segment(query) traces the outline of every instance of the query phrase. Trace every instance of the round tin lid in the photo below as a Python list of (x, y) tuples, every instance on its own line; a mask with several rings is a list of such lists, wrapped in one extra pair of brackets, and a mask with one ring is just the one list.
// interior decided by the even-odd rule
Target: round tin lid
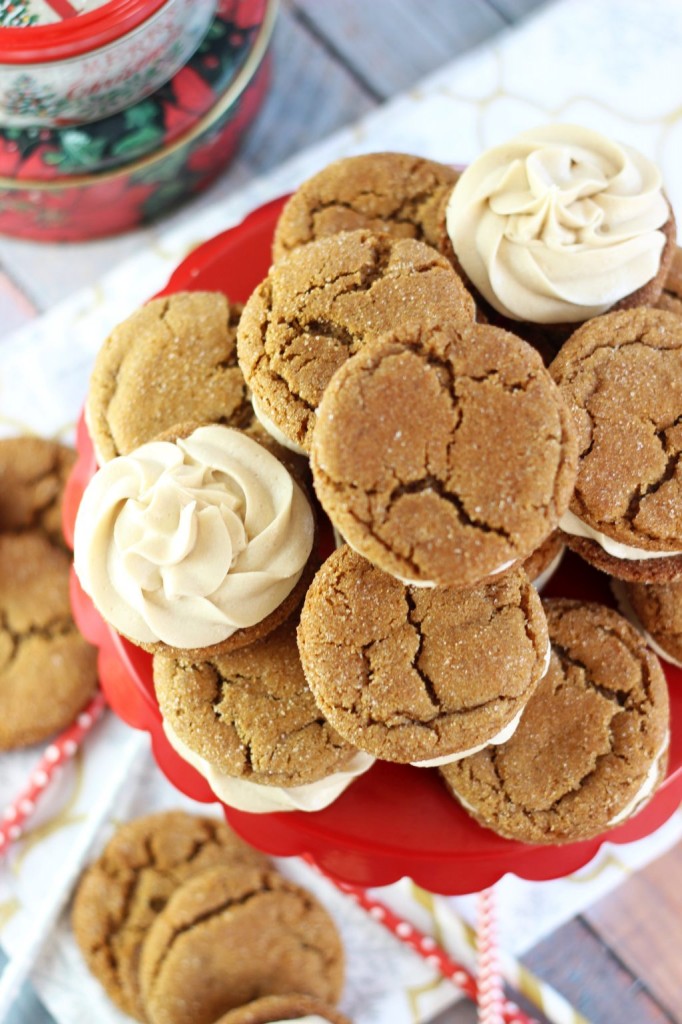
[(162, 7), (168, 0), (0, 0), (0, 64), (33, 64), (73, 58), (112, 43), (131, 32)]

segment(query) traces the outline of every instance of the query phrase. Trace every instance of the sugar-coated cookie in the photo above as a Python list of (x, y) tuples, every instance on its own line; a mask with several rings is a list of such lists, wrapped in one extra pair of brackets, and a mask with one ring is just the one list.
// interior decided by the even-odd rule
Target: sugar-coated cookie
[(323, 236), (365, 228), (377, 233), (386, 233), (399, 238), (415, 238), (435, 247), (438, 243), (440, 206), (458, 178), (458, 172), (449, 166), (413, 155), (393, 152), (379, 152), (344, 158), (331, 163), (301, 185), (287, 203), (276, 225), (272, 257), (276, 261), (293, 249)]
[(0, 440), (0, 532), (17, 532), (27, 530), (42, 530), (54, 545), (65, 546), (61, 527), (61, 503), (64, 486), (75, 461), (75, 453), (70, 447), (40, 437), (20, 436)]
[(620, 614), (604, 606), (561, 599), (544, 601), (552, 649), (549, 671), (528, 703), (516, 732), (506, 744), (490, 748), (440, 769), (449, 788), (464, 807), (481, 824), (508, 838), (535, 844), (575, 842), (597, 836), (630, 817), (648, 801), (666, 774), (669, 739), (669, 711), (667, 685), (659, 663), (637, 632)]
[(301, 451), (309, 451), (318, 404), (333, 374), (351, 355), (372, 338), (407, 321), (473, 321), (474, 303), (447, 259), (420, 240), (394, 238), (362, 230), (321, 238), (292, 252), (277, 263), (246, 303), (238, 329), (238, 360), (251, 390), (256, 415), (277, 440)]
[(199, 874), (180, 887), (153, 923), (143, 946), (140, 975), (149, 1024), (212, 1024), (223, 1014), (261, 995), (284, 995), (296, 990), (335, 1005), (340, 995), (344, 973), (343, 947), (331, 916), (310, 893), (271, 870), (245, 867), (238, 869), (216, 867)]
[(97, 683), (97, 652), (79, 633), (72, 618), (69, 597), (69, 577), (70, 559), (64, 550), (53, 545), (41, 530), (14, 534), (0, 534), (0, 750), (8, 750), (36, 743), (69, 726), (96, 691)]
[(470, 587), (531, 554), (556, 527), (572, 493), (576, 468), (575, 428), (567, 407), (535, 350), (511, 334), (483, 324), (400, 327), (364, 348), (335, 373), (319, 405), (311, 452), (314, 485), (323, 507), (347, 542), (378, 566), (409, 583)]
[(221, 820), (191, 815), (181, 811), (167, 811), (135, 819), (120, 826), (99, 857), (85, 872), (78, 886), (72, 912), (72, 924), (76, 940), (90, 969), (116, 1004), (126, 1013), (140, 1021), (147, 1019), (140, 992), (138, 972), (142, 942), (156, 917), (182, 882), (216, 864), (223, 864), (228, 869), (251, 865), (263, 868), (267, 863), (266, 858), (241, 840)]
[(493, 740), (517, 719), (546, 668), (548, 648), (546, 625), (539, 597), (522, 570), (511, 570), (495, 582), (469, 589), (409, 587), (385, 573), (346, 546), (334, 552), (318, 572), (306, 596), (298, 636), (303, 668), (321, 710), (336, 729), (357, 747), (383, 759), (400, 762), (421, 762), (459, 754)]
[(285, 1021), (298, 1021), (303, 1019), (311, 1024), (345, 1024), (351, 1024), (350, 1020), (333, 1007), (315, 998), (298, 994), (276, 996), (265, 996), (227, 1013), (218, 1020), (215, 1024), (281, 1024)]

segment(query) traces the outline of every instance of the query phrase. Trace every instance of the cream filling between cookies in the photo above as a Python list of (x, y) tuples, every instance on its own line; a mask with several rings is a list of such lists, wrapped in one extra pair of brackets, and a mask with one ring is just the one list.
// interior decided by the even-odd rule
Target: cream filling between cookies
[(214, 794), (224, 803), (238, 810), (259, 814), (283, 811), (297, 811), (312, 812), (320, 810), (332, 804), (352, 782), (371, 768), (376, 759), (363, 751), (355, 754), (342, 771), (336, 772), (316, 782), (290, 787), (270, 786), (231, 776), (217, 768), (188, 747), (177, 735), (165, 719), (163, 725), (166, 737), (175, 751), (205, 778)]
[(311, 551), (314, 537), (314, 519), (308, 500), (289, 472), (268, 450), (240, 431), (210, 424), (175, 442), (151, 442), (103, 464), (87, 486), (76, 518), (74, 563), (80, 582), (104, 618), (122, 634), (142, 644), (160, 641), (178, 648), (199, 648), (222, 642), (238, 630), (258, 624), (282, 603), (299, 581)]
[[(509, 723), (493, 737), (474, 747), (466, 750), (435, 758), (411, 763), (415, 767), (423, 768), (443, 766), (465, 758), (477, 753), (491, 745), (500, 745), (505, 743), (515, 734), (525, 709), (525, 704)], [(545, 676), (549, 668), (551, 657), (551, 644), (548, 644), (543, 665), (543, 670), (538, 682)]]
[(645, 628), (633, 607), (625, 589), (620, 580), (611, 579), (610, 584), (612, 592), (622, 613), (646, 640), (648, 646), (663, 660), (682, 669), (682, 661), (675, 658), (661, 646)]
[(655, 552), (628, 545), (615, 541), (607, 535), (592, 528), (568, 509), (562, 516), (559, 523), (559, 528), (568, 534), (594, 541), (608, 554), (616, 558), (624, 560), (649, 560), (674, 557), (682, 555), (682, 551)]
[(560, 550), (548, 566), (532, 581), (533, 585), (538, 592), (542, 591), (559, 567), (565, 553), (565, 546), (562, 546)]
[(264, 413), (260, 404), (252, 393), (251, 398), (252, 408), (257, 419), (266, 432), (281, 445), (291, 451), (299, 455), (308, 456), (308, 452), (302, 447), (292, 440), (278, 428), (274, 422)]
[(620, 812), (608, 821), (608, 827), (616, 825), (630, 817), (654, 792), (659, 774), (661, 761), (668, 749), (670, 734), (666, 733), (665, 739), (652, 764), (642, 785), (635, 795)]

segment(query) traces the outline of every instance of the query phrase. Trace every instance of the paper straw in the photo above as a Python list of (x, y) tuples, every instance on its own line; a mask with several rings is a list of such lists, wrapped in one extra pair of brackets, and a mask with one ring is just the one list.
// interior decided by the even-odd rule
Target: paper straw
[(12, 843), (22, 835), (24, 825), (35, 809), (36, 804), (51, 782), (58, 768), (75, 754), (82, 742), (102, 713), (106, 705), (104, 695), (100, 690), (78, 716), (75, 722), (55, 739), (46, 749), (44, 754), (29, 778), (28, 784), (7, 808), (0, 822), (0, 856), (7, 851)]
[[(305, 855), (303, 859), (314, 868), (338, 889), (350, 897), (374, 919), (389, 931), (404, 944), (410, 947), (443, 976), (448, 979), (475, 1003), (478, 1003), (479, 992), (475, 978), (467, 968), (453, 959), (432, 937), (422, 932), (410, 922), (398, 916), (385, 904), (363, 888), (341, 882), (328, 874), (318, 866), (310, 855)], [(514, 1004), (503, 999), (501, 1022), (505, 1024), (539, 1024), (534, 1019), (529, 1017)]]
[(497, 952), (497, 933), (494, 890), (491, 886), (479, 893), (477, 900), (478, 995), (479, 1001), (478, 1020), (480, 1024), (503, 1024), (504, 1016), (504, 992), (502, 979), (500, 973)]
[(81, 871), (95, 836), (112, 811), (120, 794), (130, 783), (131, 772), (140, 754), (148, 749), (148, 736), (144, 733), (133, 732), (113, 762), (111, 771), (103, 781), (95, 811), (89, 815), (87, 827), (81, 830), (70, 847), (68, 860), (63, 864), (63, 872), (48, 889), (43, 902), (32, 919), (32, 928), (26, 932), (21, 945), (11, 951), (11, 957), (0, 976), (0, 1021), (6, 1020), (10, 1009), (22, 985), (28, 976), (48, 935), (57, 919)]

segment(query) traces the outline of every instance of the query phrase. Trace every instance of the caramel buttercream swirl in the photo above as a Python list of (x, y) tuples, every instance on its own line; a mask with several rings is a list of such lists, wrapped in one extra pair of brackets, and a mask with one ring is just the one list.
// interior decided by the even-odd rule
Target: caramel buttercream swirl
[(271, 453), (239, 430), (210, 424), (174, 442), (150, 442), (105, 464), (92, 478), (83, 496), (75, 525), (75, 568), (81, 584), (105, 619), (121, 633), (139, 643), (163, 642), (177, 648), (202, 648), (224, 641), (237, 630), (255, 625), (273, 612), (296, 586), (311, 552), (314, 535), (313, 515), (307, 499), (287, 470)]
[(457, 258), (474, 286), (494, 308), (510, 318), (538, 323), (568, 323), (582, 321), (601, 314), (651, 280), (657, 274), (666, 238), (661, 229), (670, 216), (658, 168), (641, 153), (584, 128), (570, 125), (550, 125), (521, 134), (508, 142), (489, 150), (467, 168), (455, 185), (446, 213), (447, 230)]

